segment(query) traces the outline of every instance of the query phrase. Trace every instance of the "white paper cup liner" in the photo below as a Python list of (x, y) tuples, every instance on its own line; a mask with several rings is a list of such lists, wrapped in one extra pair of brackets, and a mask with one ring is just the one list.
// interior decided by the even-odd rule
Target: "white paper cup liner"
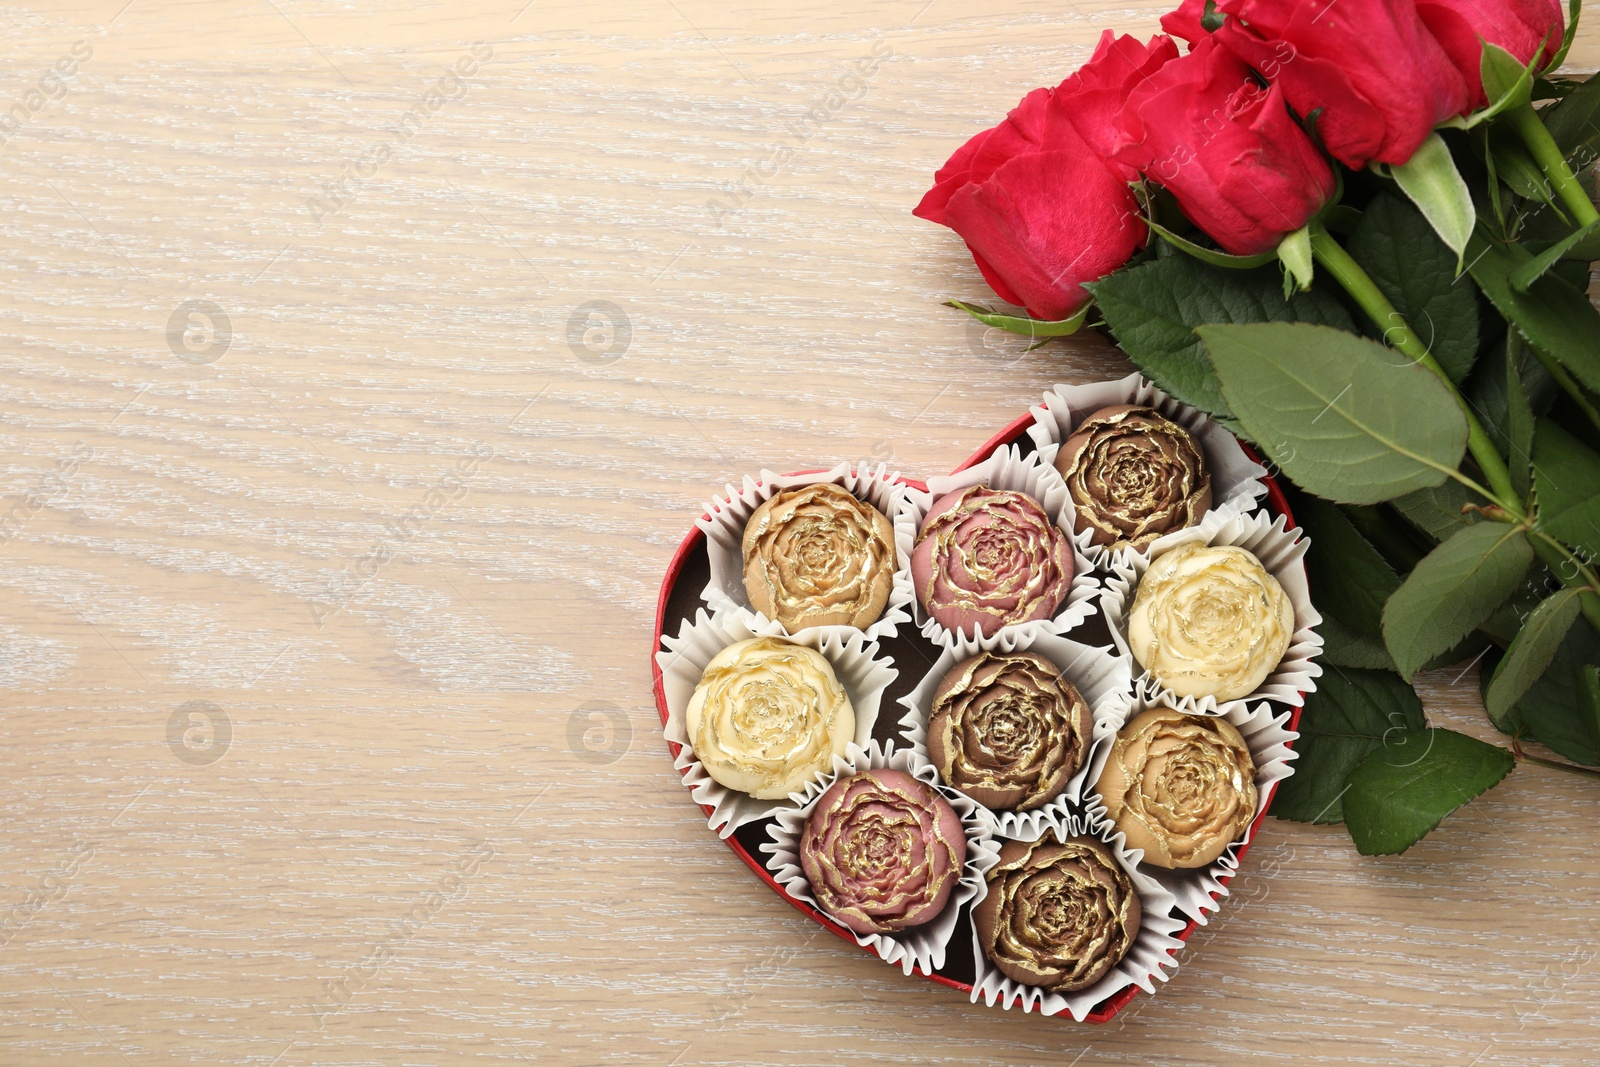
[(1070, 837), (1089, 836), (1107, 843), (1139, 893), (1142, 914), (1140, 929), (1126, 956), (1107, 975), (1088, 989), (1068, 994), (1054, 993), (1010, 980), (993, 965), (982, 950), (974, 923), (973, 944), (977, 974), (970, 1000), (975, 1003), (982, 999), (988, 1006), (1019, 1007), (1025, 1012), (1038, 1011), (1047, 1015), (1067, 1014), (1081, 1022), (1099, 1003), (1131, 985), (1153, 994), (1156, 984), (1168, 981), (1179, 965), (1174, 953), (1184, 944), (1176, 937), (1186, 923), (1173, 915), (1174, 897), (1161, 883), (1148, 876), (1132, 859), (1109, 823), (1086, 816), (1073, 816), (1068, 827), (1063, 831), (1047, 830), (1063, 843)]
[(1118, 651), (1129, 656), (1133, 664), (1136, 696), (1155, 701), (1163, 698), (1180, 711), (1214, 713), (1219, 703), (1213, 695), (1179, 697), (1140, 665), (1128, 645), (1126, 615), (1133, 602), (1137, 588), (1152, 559), (1181, 544), (1197, 541), (1210, 545), (1230, 545), (1247, 549), (1277, 578), (1294, 609), (1295, 631), (1278, 666), (1255, 691), (1240, 699), (1250, 701), (1265, 699), (1299, 707), (1304, 693), (1315, 690), (1314, 679), (1323, 672), (1314, 659), (1322, 652), (1323, 640), (1314, 628), (1323, 621), (1311, 602), (1303, 560), (1309, 542), (1298, 528), (1289, 530), (1284, 516), (1270, 517), (1264, 512), (1242, 515), (1212, 512), (1197, 526), (1161, 537), (1143, 554), (1125, 550), (1114, 554), (1101, 603), (1110, 632)]
[[(893, 526), (897, 568), (883, 614), (863, 631), (872, 641), (897, 635), (899, 624), (911, 622), (910, 606), (914, 596), (909, 566), (916, 528), (902, 503), (908, 489), (883, 465), (841, 463), (827, 471), (782, 476), (764, 469), (755, 477), (746, 476), (739, 487), (726, 485), (725, 496), (712, 501), (696, 525), (705, 533), (710, 575), (701, 597), (710, 609), (739, 608), (751, 613), (762, 622), (772, 621), (752, 607), (744, 585), (742, 540), (747, 522), (760, 506), (781, 490), (821, 483), (836, 484), (881, 511)], [(811, 627), (806, 630), (833, 630), (845, 635), (857, 628), (839, 625), (827, 627)]]
[[(1253, 758), (1257, 805), (1246, 833), (1206, 868), (1170, 869), (1143, 863), (1143, 850), (1126, 849), (1141, 871), (1157, 881), (1174, 896), (1178, 911), (1203, 925), (1208, 922), (1208, 914), (1221, 910), (1220, 898), (1230, 893), (1222, 879), (1234, 876), (1239, 868), (1238, 850), (1254, 838), (1257, 824), (1281, 782), (1294, 774), (1293, 761), (1298, 755), (1290, 746), (1300, 735), (1288, 725), (1293, 712), (1263, 701), (1252, 706), (1245, 700), (1227, 702), (1204, 714), (1224, 718), (1240, 732)], [(1112, 745), (1109, 741), (1092, 754), (1083, 807), (1093, 819), (1111, 822), (1097, 783), (1109, 759)], [(1129, 720), (1152, 707), (1179, 709), (1165, 696), (1154, 699), (1137, 699), (1126, 708), (1123, 719), (1110, 733), (1112, 737)], [(1126, 848), (1125, 835), (1118, 831), (1115, 838)]]
[[(1082, 644), (1059, 635), (1038, 634), (1014, 651), (1027, 651), (1041, 656), (1053, 663), (1089, 704), (1092, 717), (1091, 744), (1083, 766), (1068, 782), (1060, 795), (1042, 807), (1025, 812), (997, 811), (977, 804), (999, 837), (1036, 841), (1048, 827), (1064, 830), (1072, 812), (1078, 810), (1097, 763), (1104, 765), (1101, 753), (1124, 722), (1133, 700), (1131, 660), (1108, 650)], [(923, 763), (929, 761), (927, 725), (935, 692), (944, 675), (958, 663), (978, 652), (975, 646), (970, 649), (946, 649), (914, 690), (899, 701), (906, 710), (900, 720), (902, 736)]]
[(664, 649), (656, 653), (668, 709), (665, 738), (682, 746), (674, 763), (696, 803), (711, 807), (707, 825), (724, 839), (742, 825), (799, 805), (799, 792), (782, 801), (760, 800), (714, 781), (695, 755), (683, 720), (689, 702), (709, 661), (729, 645), (752, 637), (777, 636), (820, 652), (832, 665), (851, 702), (857, 720), (853, 747), (865, 748), (870, 741), (884, 691), (899, 674), (889, 658), (879, 658), (877, 644), (860, 631), (847, 628), (815, 628), (790, 636), (775, 621), (758, 622), (753, 613), (728, 611), (711, 614), (700, 608), (693, 620), (684, 620), (676, 637), (663, 635)]
[(1072, 516), (1064, 481), (1054, 469), (1043, 464), (1035, 453), (1024, 456), (1013, 446), (1004, 446), (983, 462), (952, 475), (928, 479), (926, 492), (908, 488), (902, 504), (915, 534), (934, 502), (945, 495), (980, 483), (992, 489), (1022, 492), (1037, 501), (1051, 521), (1064, 532), (1073, 548), (1074, 573), (1067, 596), (1052, 618), (1008, 625), (988, 636), (978, 635), (976, 624), (970, 634), (949, 630), (930, 617), (913, 594), (911, 609), (923, 636), (945, 648), (968, 647), (973, 649), (1013, 651), (1019, 641), (1030, 640), (1037, 635), (1066, 633), (1093, 615), (1102, 585), (1094, 573), (1094, 566), (1073, 537)]
[(935, 787), (960, 817), (965, 831), (967, 851), (962, 876), (941, 913), (931, 922), (893, 934), (857, 934), (840, 924), (839, 928), (886, 962), (900, 967), (907, 976), (916, 968), (929, 975), (944, 964), (947, 947), (963, 909), (981, 897), (986, 888), (983, 876), (998, 860), (998, 850), (981, 809), (967, 797), (940, 784), (936, 770), (909, 749), (874, 741), (864, 750), (854, 750), (845, 757), (835, 757), (831, 775), (808, 786), (799, 806), (779, 812), (767, 831), (771, 840), (760, 848), (768, 856), (767, 867), (790, 895), (825, 913), (813, 896), (799, 859), (800, 841), (807, 820), (825, 791), (841, 777), (849, 777), (869, 769), (895, 769)]
[[(1083, 419), (1104, 407), (1122, 404), (1148, 406), (1188, 430), (1202, 451), (1211, 476), (1213, 500), (1212, 512), (1239, 514), (1255, 511), (1256, 501), (1267, 493), (1265, 468), (1248, 457), (1235, 437), (1202, 411), (1174, 399), (1136, 373), (1119, 380), (1082, 385), (1058, 385), (1044, 395), (1044, 402), (1030, 409), (1035, 423), (1027, 430), (1043, 463), (1052, 470), (1061, 446)], [(1076, 535), (1085, 554), (1101, 569), (1109, 568), (1111, 552), (1107, 546), (1091, 544), (1088, 529)]]

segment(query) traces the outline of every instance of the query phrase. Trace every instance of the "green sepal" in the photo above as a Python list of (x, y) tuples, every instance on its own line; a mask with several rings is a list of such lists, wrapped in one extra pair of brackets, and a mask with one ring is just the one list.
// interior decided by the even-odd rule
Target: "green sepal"
[(1089, 304), (1068, 319), (1054, 321), (1034, 319), (1030, 317), (1014, 316), (992, 311), (977, 305), (957, 300), (949, 300), (945, 305), (965, 312), (986, 325), (1002, 329), (1012, 333), (1033, 338), (1050, 338), (1070, 335), (1078, 331), (1084, 323), (1093, 305)]
[(1203, 247), (1180, 237), (1151, 220), (1145, 219), (1149, 228), (1173, 246), (1202, 261), (1217, 266), (1235, 269), (1251, 269), (1274, 261), (1278, 255), (1276, 250), (1249, 256), (1238, 256)]

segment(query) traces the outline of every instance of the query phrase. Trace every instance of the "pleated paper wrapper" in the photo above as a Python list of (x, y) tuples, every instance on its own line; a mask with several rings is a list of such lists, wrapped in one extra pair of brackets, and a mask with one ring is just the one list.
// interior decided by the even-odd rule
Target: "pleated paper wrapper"
[[(1256, 806), (1246, 832), (1207, 867), (1192, 869), (1168, 869), (1142, 862), (1143, 850), (1128, 849), (1141, 870), (1173, 894), (1178, 910), (1204, 926), (1209, 914), (1220, 911), (1220, 898), (1230, 894), (1222, 879), (1230, 879), (1239, 871), (1239, 849), (1252, 840), (1261, 819), (1279, 785), (1294, 773), (1293, 761), (1297, 755), (1290, 746), (1300, 737), (1289, 725), (1293, 712), (1264, 701), (1252, 705), (1243, 700), (1224, 703), (1205, 714), (1223, 718), (1238, 729), (1250, 751), (1255, 768)], [(1113, 748), (1109, 742), (1095, 752), (1083, 803), (1092, 817), (1110, 822), (1104, 800), (1096, 787)], [(1111, 731), (1112, 737), (1127, 721), (1152, 708), (1177, 709), (1168, 697), (1135, 700), (1126, 710), (1124, 719)], [(1118, 830), (1116, 839), (1125, 846), (1125, 836)]]
[(711, 808), (707, 825), (724, 839), (740, 826), (798, 806), (800, 792), (779, 801), (757, 799), (741, 791), (730, 789), (713, 780), (693, 751), (683, 716), (707, 664), (722, 650), (739, 641), (755, 637), (783, 637), (796, 644), (815, 649), (829, 661), (852, 704), (857, 721), (852, 747), (863, 750), (870, 742), (884, 692), (899, 673), (888, 658), (880, 658), (878, 646), (861, 632), (844, 628), (816, 628), (790, 636), (774, 621), (759, 622), (751, 612), (723, 611), (712, 614), (698, 608), (694, 620), (684, 620), (677, 637), (663, 636), (664, 649), (656, 653), (668, 709), (665, 738), (682, 746), (674, 762), (695, 802)]
[[(864, 629), (867, 637), (874, 640), (897, 635), (899, 625), (911, 622), (912, 585), (909, 564), (916, 528), (903, 502), (910, 489), (899, 481), (899, 473), (889, 474), (885, 465), (841, 463), (826, 471), (782, 476), (764, 469), (755, 477), (746, 476), (738, 487), (726, 485), (724, 496), (711, 501), (696, 525), (705, 533), (710, 577), (700, 596), (711, 610), (738, 608), (753, 614), (760, 623), (772, 621), (752, 607), (744, 583), (742, 538), (747, 523), (757, 509), (782, 490), (822, 483), (837, 485), (884, 514), (893, 527), (896, 568), (889, 596), (881, 616)], [(834, 630), (845, 636), (856, 627), (839, 625), (809, 629)]]
[(1066, 599), (1051, 618), (1008, 625), (987, 636), (980, 636), (975, 625), (970, 635), (947, 629), (928, 615), (914, 594), (911, 609), (923, 636), (945, 648), (966, 647), (1009, 651), (1041, 634), (1058, 634), (1070, 631), (1095, 613), (1102, 584), (1094, 573), (1094, 564), (1083, 552), (1073, 536), (1072, 518), (1064, 482), (1053, 469), (1042, 464), (1035, 453), (1024, 456), (1013, 446), (1005, 446), (984, 461), (953, 475), (927, 479), (928, 491), (908, 490), (903, 504), (917, 531), (935, 501), (948, 494), (978, 484), (992, 489), (1021, 492), (1034, 499), (1049, 518), (1066, 536), (1073, 552), (1074, 573)]
[(1315, 662), (1324, 645), (1315, 628), (1323, 621), (1311, 602), (1303, 560), (1309, 544), (1298, 528), (1288, 530), (1286, 517), (1258, 512), (1244, 515), (1209, 513), (1200, 525), (1158, 538), (1146, 554), (1125, 550), (1115, 554), (1101, 603), (1111, 636), (1119, 652), (1128, 655), (1133, 664), (1136, 696), (1151, 700), (1165, 699), (1178, 711), (1214, 713), (1219, 703), (1214, 696), (1178, 696), (1139, 664), (1127, 641), (1127, 614), (1134, 601), (1138, 585), (1153, 559), (1182, 544), (1197, 541), (1210, 545), (1229, 545), (1248, 549), (1279, 582), (1293, 607), (1295, 628), (1281, 662), (1256, 690), (1240, 699), (1247, 701), (1268, 700), (1299, 707), (1304, 693), (1313, 691), (1322, 668)]
[(1080, 992), (1056, 993), (1009, 979), (988, 960), (980, 945), (975, 924), (972, 935), (977, 975), (970, 1000), (1010, 1009), (1018, 1006), (1025, 1012), (1039, 1011), (1050, 1016), (1063, 1013), (1080, 1022), (1101, 1002), (1132, 985), (1153, 994), (1158, 983), (1167, 982), (1179, 966), (1174, 954), (1183, 944), (1176, 936), (1185, 926), (1184, 920), (1170, 916), (1175, 904), (1172, 894), (1160, 883), (1143, 872), (1120, 843), (1110, 824), (1077, 814), (1061, 832), (1051, 828), (1045, 832), (1064, 844), (1071, 837), (1088, 836), (1106, 843), (1129, 876), (1140, 900), (1142, 914), (1140, 929), (1126, 956), (1100, 981)]
[[(1061, 794), (1044, 806), (1025, 812), (997, 811), (978, 804), (979, 810), (990, 820), (998, 837), (1035, 841), (1047, 827), (1064, 828), (1073, 811), (1078, 810), (1098, 754), (1126, 719), (1127, 710), (1133, 701), (1132, 678), (1129, 658), (1055, 634), (1038, 634), (1012, 650), (1036, 653), (1055, 665), (1091, 707), (1090, 747), (1082, 768), (1069, 779)], [(945, 650), (914, 690), (899, 701), (906, 710), (900, 719), (901, 735), (921, 760), (928, 761), (927, 727), (935, 691), (945, 674), (957, 664), (979, 652), (975, 644), (965, 643), (962, 647)]]
[(831, 775), (808, 786), (799, 806), (780, 811), (767, 831), (771, 840), (760, 848), (768, 856), (767, 867), (789, 895), (827, 914), (814, 898), (799, 859), (800, 841), (807, 820), (825, 791), (840, 778), (848, 778), (869, 769), (897, 769), (935, 788), (960, 816), (965, 833), (967, 853), (962, 876), (944, 908), (934, 920), (898, 933), (860, 935), (839, 924), (839, 928), (886, 962), (900, 967), (908, 976), (915, 968), (928, 975), (944, 965), (947, 947), (964, 908), (978, 900), (986, 888), (983, 876), (998, 860), (998, 847), (991, 836), (991, 828), (978, 805), (957, 791), (942, 786), (933, 767), (909, 749), (875, 741), (864, 750), (854, 750), (845, 757), (835, 757)]
[[(1123, 404), (1147, 406), (1186, 429), (1202, 451), (1211, 480), (1213, 498), (1212, 513), (1239, 514), (1255, 511), (1258, 500), (1266, 494), (1266, 468), (1248, 457), (1235, 437), (1198, 408), (1179, 402), (1136, 373), (1119, 380), (1082, 385), (1058, 385), (1044, 395), (1044, 402), (1029, 409), (1035, 422), (1027, 431), (1043, 464), (1054, 472), (1054, 462), (1063, 443), (1086, 417), (1103, 408)], [(1087, 529), (1074, 536), (1081, 550), (1102, 570), (1110, 566), (1111, 550), (1106, 546), (1092, 544)]]

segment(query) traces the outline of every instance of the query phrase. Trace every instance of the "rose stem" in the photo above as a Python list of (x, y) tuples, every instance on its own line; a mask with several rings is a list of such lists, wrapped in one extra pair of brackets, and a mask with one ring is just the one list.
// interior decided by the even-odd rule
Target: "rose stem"
[(1536, 114), (1530, 103), (1511, 108), (1506, 115), (1513, 128), (1519, 135), (1555, 192), (1572, 212), (1578, 228), (1600, 220), (1600, 213), (1566, 163), (1560, 148)]
[(1569, 549), (1547, 534), (1536, 530), (1529, 541), (1535, 553), (1565, 587), (1582, 590), (1579, 596), (1580, 608), (1586, 620), (1600, 633), (1600, 581), (1591, 565), (1585, 563)]
[(1546, 759), (1528, 754), (1523, 751), (1519, 740), (1513, 739), (1511, 750), (1515, 759), (1542, 766), (1574, 773), (1600, 777), (1600, 769), (1582, 766)]
[(1524, 515), (1520, 500), (1513, 490), (1508, 469), (1471, 407), (1423, 342), (1360, 266), (1319, 223), (1312, 223), (1310, 233), (1314, 258), (1336, 279), (1384, 333), (1384, 339), (1397, 350), (1429, 369), (1448, 387), (1468, 425), (1468, 446), (1493, 491), (1493, 499), (1520, 522)]

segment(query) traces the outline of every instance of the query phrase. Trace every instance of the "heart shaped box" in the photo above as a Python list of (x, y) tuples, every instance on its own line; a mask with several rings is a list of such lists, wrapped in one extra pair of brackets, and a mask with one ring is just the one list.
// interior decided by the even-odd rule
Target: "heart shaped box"
[[(705, 533), (698, 524), (691, 529), (668, 564), (658, 600), (652, 649), (653, 686), (658, 712), (665, 727), (669, 715), (662, 671), (654, 653), (662, 647), (663, 635), (676, 632), (678, 625), (704, 607), (701, 595), (709, 581), (711, 568)], [(853, 934), (810, 904), (791, 895), (773, 875), (760, 855), (760, 846), (768, 840), (766, 820), (745, 824), (724, 839), (731, 850), (776, 894), (800, 912), (851, 945), (858, 945)], [(898, 656), (909, 652), (907, 668), (883, 695), (884, 707), (891, 707), (921, 679), (924, 671), (932, 667), (936, 650), (908, 627), (907, 633), (882, 642), (885, 652)], [(1030, 432), (1039, 417), (1031, 410), (1008, 425), (952, 472), (953, 476), (989, 459), (997, 450), (1014, 445), (1026, 455), (1038, 447)], [(948, 954), (945, 965), (929, 972), (916, 968), (911, 972), (971, 995), (979, 978), (974, 960), (960, 952)], [(1102, 1024), (1116, 1016), (1140, 991), (1139, 985), (1129, 985), (1097, 1004), (1082, 1020)], [(1295, 523), (1286, 498), (1274, 478), (1264, 475), (1267, 511), (1291, 529)], [(1231, 850), (1231, 864), (1241, 863), (1271, 806), (1271, 796), (1264, 800), (1243, 841)], [(885, 713), (879, 717), (874, 736), (899, 738), (897, 716)], [(1186, 941), (1202, 921), (1183, 915), (1184, 927), (1174, 935), (1179, 942)], [(1098, 617), (1070, 634), (1076, 640), (1102, 636), (1092, 629), (1100, 621)], [(1209, 893), (1213, 910), (1232, 874), (1223, 874), (1215, 879), (1218, 889)], [(963, 916), (951, 940), (971, 938), (970, 918)], [(1298, 703), (1290, 709), (1285, 728), (1294, 732), (1302, 712)], [(902, 477), (899, 482), (922, 493), (928, 491), (925, 482)], [(668, 740), (667, 747), (675, 762), (683, 746)], [(1239, 443), (1250, 461), (1259, 459), (1246, 445)], [(708, 817), (713, 809), (701, 805)], [(1070, 1017), (1064, 1009), (1056, 1016)], [(1277, 781), (1268, 787), (1275, 794)], [(1103, 644), (1112, 644), (1108, 633)]]

